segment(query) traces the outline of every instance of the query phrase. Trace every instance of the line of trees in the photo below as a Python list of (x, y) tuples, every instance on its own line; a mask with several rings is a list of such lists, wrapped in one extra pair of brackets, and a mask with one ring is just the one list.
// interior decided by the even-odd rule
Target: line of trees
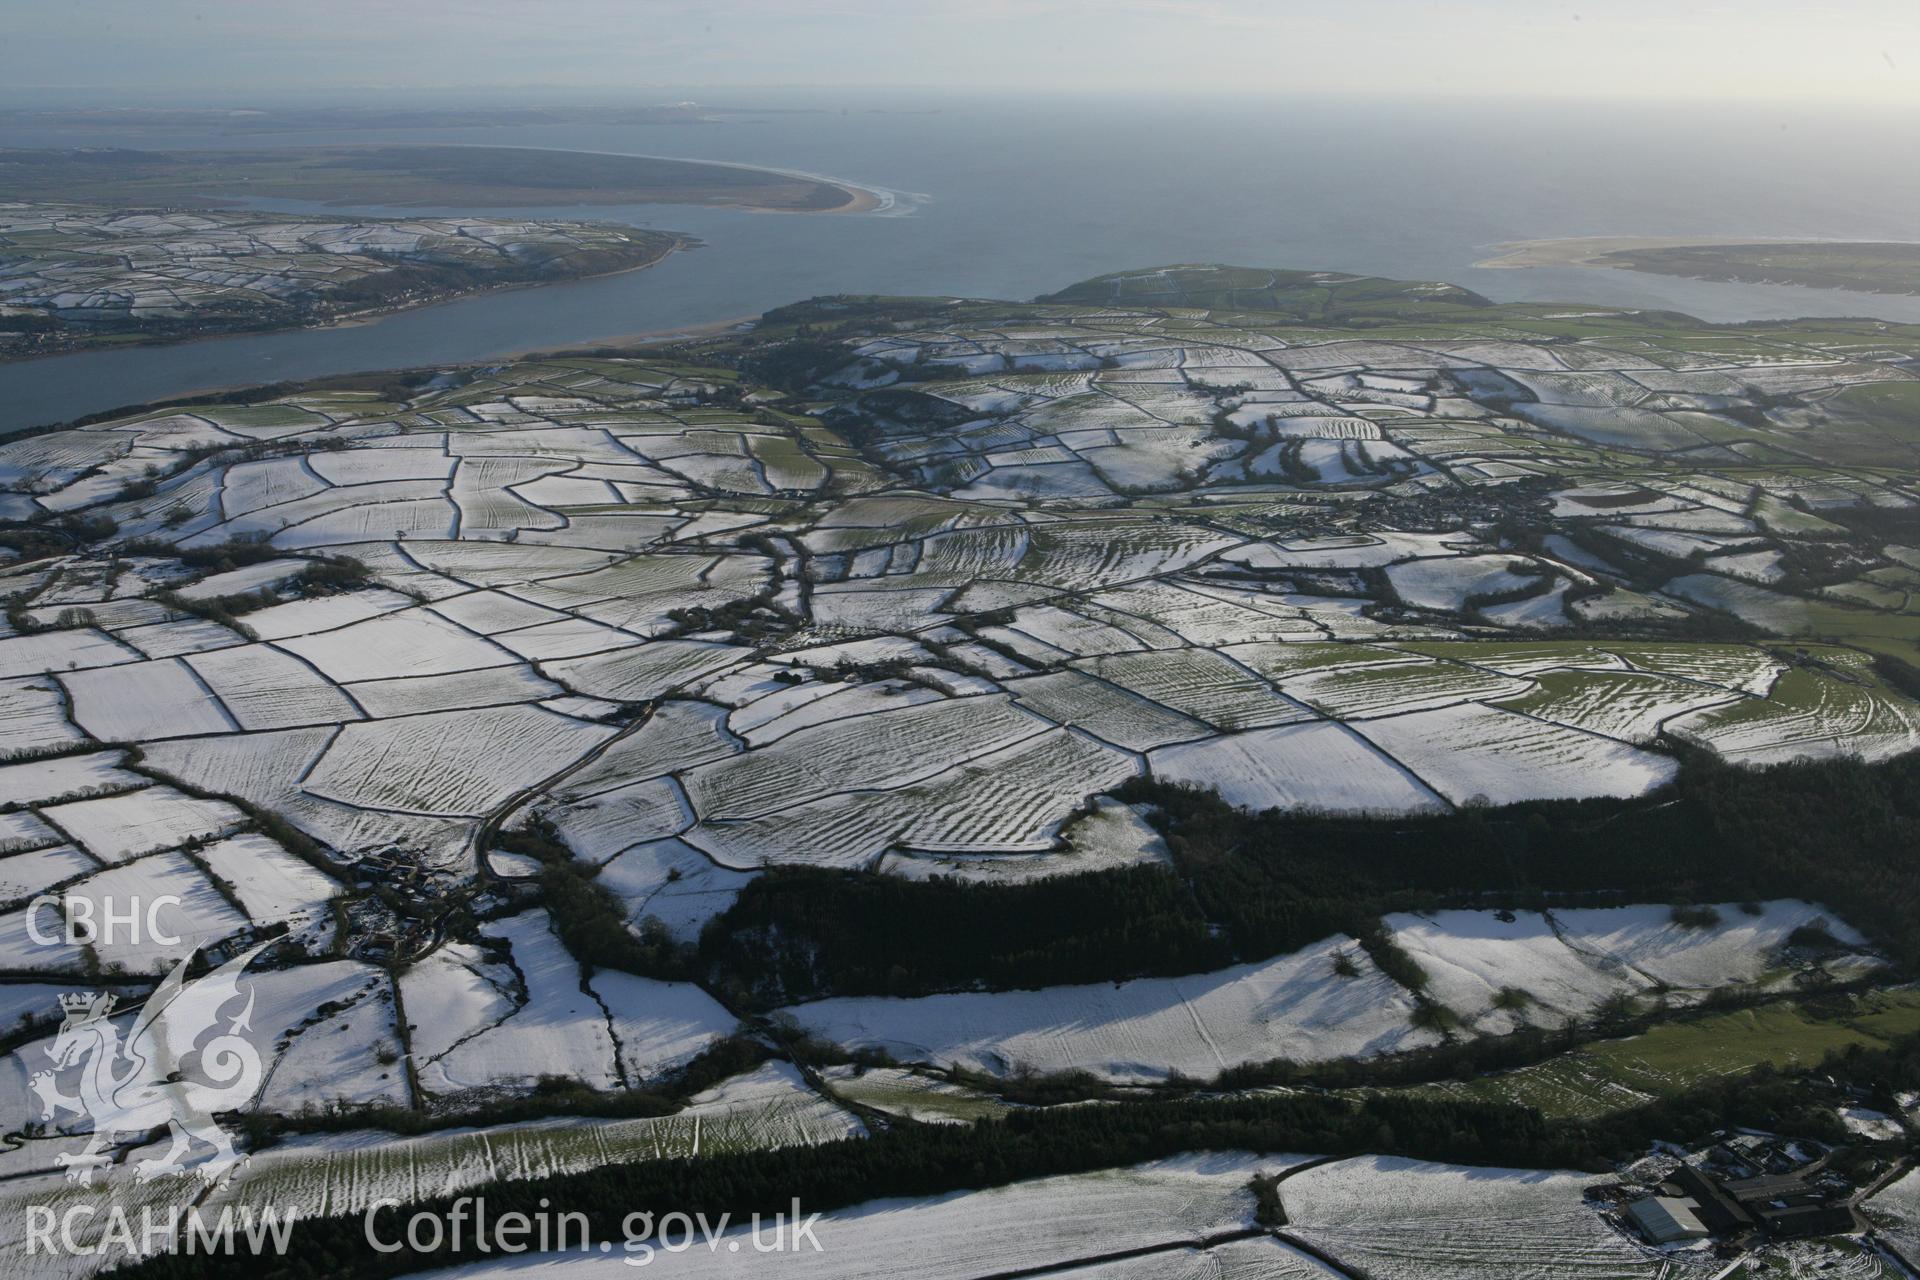
[[(1122, 1166), (1195, 1150), (1385, 1154), (1471, 1164), (1604, 1170), (1609, 1162), (1642, 1151), (1655, 1139), (1694, 1143), (1733, 1125), (1832, 1142), (1846, 1138), (1832, 1109), (1812, 1099), (1801, 1078), (1764, 1070), (1705, 1084), (1684, 1095), (1594, 1119), (1550, 1120), (1528, 1107), (1383, 1093), (1359, 1099), (1311, 1093), (1097, 1104), (1025, 1111), (967, 1126), (909, 1124), (818, 1146), (617, 1164), (554, 1178), (490, 1184), (457, 1193), (484, 1197), (493, 1221), (508, 1213), (584, 1213), (593, 1238), (620, 1243), (627, 1214), (747, 1214), (785, 1212), (797, 1196), (805, 1212), (826, 1211), (881, 1197), (917, 1197)], [(362, 1215), (299, 1222), (284, 1256), (160, 1256), (115, 1273), (133, 1280), (243, 1276), (248, 1280), (396, 1276), (477, 1258), (470, 1232), (460, 1248), (448, 1237), (436, 1251), (381, 1253), (371, 1248)], [(412, 1213), (447, 1214), (456, 1197), (450, 1194), (376, 1215), (378, 1239), (398, 1239)], [(1909, 1060), (1920, 1054), (1920, 1042), (1907, 1041), (1895, 1051)], [(1861, 1058), (1862, 1071), (1883, 1067), (1881, 1059)]]

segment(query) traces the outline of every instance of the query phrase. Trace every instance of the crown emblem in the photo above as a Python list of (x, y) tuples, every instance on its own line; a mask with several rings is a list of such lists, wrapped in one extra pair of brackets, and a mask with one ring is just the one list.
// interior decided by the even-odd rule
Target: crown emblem
[(76, 992), (60, 994), (59, 999), (62, 1008), (70, 1021), (89, 1021), (108, 1015), (118, 1000), (112, 992)]

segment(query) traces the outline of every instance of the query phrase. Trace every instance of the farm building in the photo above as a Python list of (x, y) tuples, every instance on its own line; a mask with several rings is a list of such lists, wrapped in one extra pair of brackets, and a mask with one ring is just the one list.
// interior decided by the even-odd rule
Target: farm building
[[(1805, 1180), (1809, 1171), (1818, 1167), (1818, 1162), (1797, 1172), (1736, 1179), (1716, 1178), (1686, 1164), (1677, 1169), (1668, 1184), (1681, 1193), (1709, 1234), (1727, 1236), (1758, 1228), (1777, 1238), (1798, 1238), (1816, 1235), (1847, 1234), (1861, 1229), (1851, 1206)], [(1647, 1231), (1634, 1211), (1645, 1200), (1628, 1207), (1636, 1225)]]
[(1690, 1165), (1683, 1165), (1672, 1175), (1671, 1183), (1694, 1202), (1696, 1213), (1712, 1233), (1722, 1235), (1731, 1234), (1750, 1228), (1753, 1222), (1737, 1202), (1722, 1189), (1717, 1182)]
[(1844, 1203), (1830, 1203), (1823, 1193), (1797, 1175), (1774, 1175), (1724, 1182), (1723, 1187), (1761, 1227), (1775, 1237), (1790, 1238), (1828, 1234), (1844, 1234), (1860, 1229), (1851, 1207)]
[(1689, 1198), (1654, 1194), (1633, 1202), (1626, 1207), (1626, 1216), (1650, 1243), (1658, 1245), (1706, 1238), (1711, 1234), (1697, 1215), (1698, 1203)]

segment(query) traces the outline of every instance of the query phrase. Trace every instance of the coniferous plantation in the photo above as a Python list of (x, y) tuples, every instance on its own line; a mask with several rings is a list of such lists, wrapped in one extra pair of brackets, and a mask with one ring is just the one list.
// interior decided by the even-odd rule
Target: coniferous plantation
[(704, 931), (697, 954), (715, 983), (762, 1007), (833, 995), (917, 995), (976, 986), (1000, 988), (1194, 973), (1295, 950), (1331, 933), (1368, 934), (1385, 913), (1464, 907), (1504, 911), (1653, 901), (1673, 904), (1678, 919), (1689, 904), (1804, 896), (1822, 902), (1871, 933), (1904, 967), (1920, 957), (1913, 922), (1920, 907), (1920, 759), (1907, 755), (1881, 765), (1829, 760), (1740, 771), (1694, 755), (1670, 787), (1633, 801), (1540, 802), (1473, 808), (1426, 818), (1375, 820), (1273, 810), (1249, 815), (1196, 788), (1142, 781), (1127, 785), (1121, 797), (1154, 806), (1173, 855), (1172, 866), (1064, 876), (1019, 886), (974, 886), (951, 880), (906, 881), (881, 875), (797, 869), (762, 876)]

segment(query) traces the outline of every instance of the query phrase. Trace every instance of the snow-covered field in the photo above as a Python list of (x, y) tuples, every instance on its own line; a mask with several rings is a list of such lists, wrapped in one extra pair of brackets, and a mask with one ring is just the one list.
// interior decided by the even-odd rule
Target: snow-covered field
[(1497, 805), (1535, 797), (1573, 798), (1640, 795), (1670, 780), (1678, 769), (1673, 760), (1609, 739), (1470, 703), (1431, 711), (1419, 711), (1357, 723), (1353, 728), (1457, 805), (1481, 797)]
[[(528, 1085), (547, 1075), (577, 1080), (593, 1088), (611, 1088), (621, 1081), (608, 1012), (592, 994), (581, 990), (580, 968), (552, 932), (544, 912), (534, 910), (487, 927), (485, 936), (504, 940), (511, 949), (512, 986), (499, 1002), (504, 1005), (487, 1023), (471, 1029), (441, 1053), (419, 1062), (422, 1087), (433, 1093), (453, 1093), (505, 1084)], [(423, 1012), (436, 1009), (424, 992), (409, 997), (409, 1009), (418, 1004)]]
[(1403, 812), (1441, 809), (1444, 804), (1419, 778), (1342, 724), (1315, 722), (1212, 738), (1196, 743), (1160, 748), (1149, 756), (1155, 777), (1213, 787), (1229, 802), (1253, 810), (1296, 808), (1346, 812)]
[(466, 711), (448, 711), (345, 726), (309, 775), (304, 787), (310, 794), (357, 807), (444, 816), (476, 816), (487, 812), (515, 792), (556, 772), (610, 737), (612, 730), (584, 724), (534, 706), (521, 705)]
[[(900, 1275), (903, 1267), (925, 1280), (968, 1280), (1036, 1267), (1068, 1269), (1075, 1261), (1141, 1249), (1177, 1255), (1186, 1245), (1252, 1227), (1254, 1203), (1248, 1184), (1257, 1173), (1281, 1171), (1305, 1157), (1225, 1153), (1181, 1156), (1140, 1166), (1022, 1182), (978, 1192), (961, 1192), (920, 1200), (880, 1200), (823, 1215), (813, 1231), (821, 1247), (771, 1256), (776, 1268), (812, 1280), (861, 1280)], [(614, 1276), (632, 1271), (623, 1258), (556, 1254), (505, 1265), (481, 1264), (438, 1274), (490, 1278), (522, 1273), (528, 1265), (582, 1277)], [(654, 1254), (650, 1262), (677, 1276), (740, 1275), (760, 1270), (748, 1248), (729, 1252), (724, 1239), (718, 1249)], [(1281, 1269), (1256, 1275), (1315, 1277), (1314, 1271)], [(1274, 1249), (1280, 1266), (1293, 1267), (1301, 1255)]]
[(42, 817), (97, 858), (110, 863), (123, 862), (143, 854), (176, 846), (188, 840), (226, 834), (244, 823), (245, 815), (227, 803), (188, 796), (167, 787), (155, 786), (122, 795), (68, 802), (39, 808)]
[[(67, 885), (58, 896), (63, 903), (84, 900), (93, 919), (102, 922), (102, 935), (93, 948), (103, 965), (122, 965), (130, 973), (152, 973), (171, 966), (195, 949), (230, 937), (248, 925), (248, 918), (230, 904), (192, 861), (177, 852), (165, 852), (89, 874)], [(19, 908), (0, 916), (0, 969), (76, 972), (82, 968), (83, 953), (78, 942), (68, 942), (61, 907), (47, 904)], [(124, 914), (131, 908), (141, 913), (139, 928), (122, 927), (108, 937), (103, 923), (110, 908)], [(70, 907), (64, 910), (69, 919), (84, 914)]]
[(1600, 1280), (1653, 1280), (1663, 1272), (1660, 1257), (1627, 1240), (1582, 1199), (1585, 1190), (1600, 1180), (1578, 1174), (1431, 1164), (1390, 1157), (1367, 1156), (1312, 1168), (1280, 1184), (1290, 1232), (1331, 1256), (1353, 1273), (1379, 1280), (1484, 1280), (1533, 1275)]
[(537, 1178), (630, 1161), (826, 1142), (863, 1133), (858, 1121), (810, 1090), (787, 1064), (771, 1064), (726, 1082), (671, 1116), (616, 1120), (569, 1118), (405, 1136), (366, 1130), (293, 1138), (253, 1157), (243, 1172), (217, 1192), (212, 1203), (296, 1209), (304, 1216), (362, 1212), (380, 1198), (414, 1199), (457, 1192), (498, 1180)]
[(1794, 670), (1780, 676), (1767, 697), (1699, 711), (1680, 719), (1674, 726), (1675, 734), (1710, 748), (1729, 759), (1762, 765), (1792, 759), (1855, 755), (1875, 761), (1920, 747), (1920, 707), (1869, 686)]
[[(596, 861), (669, 837), (732, 869), (783, 862), (965, 869), (981, 857), (1066, 855), (1061, 831), (1107, 787), (1142, 772), (1218, 788), (1237, 804), (1396, 812), (1538, 796), (1639, 794), (1670, 776), (1671, 761), (1643, 749), (1664, 729), (1745, 760), (1854, 749), (1887, 755), (1920, 733), (1911, 704), (1870, 684), (1781, 668), (1757, 646), (1548, 642), (1518, 661), (1498, 638), (1458, 639), (1447, 618), (1550, 579), (1554, 592), (1486, 607), (1474, 622), (1533, 626), (1534, 603), (1596, 572), (1592, 552), (1555, 562), (1458, 533), (1285, 527), (1334, 514), (1293, 471), (1244, 492), (1245, 461), (1288, 442), (1340, 446), (1325, 482), (1427, 491), (1463, 444), (1499, 434), (1473, 422), (1471, 376), (1448, 399), (1459, 419), (1397, 432), (1433, 379), (1494, 352), (1533, 371), (1559, 362), (1522, 344), (1330, 344), (1309, 358), (1408, 361), (1388, 369), (1291, 363), (1310, 356), (1258, 339), (1187, 346), (1108, 313), (1089, 326), (1018, 326), (1030, 340), (983, 332), (893, 335), (888, 350), (981, 365), (978, 378), (938, 389), (951, 403), (1011, 414), (913, 444), (889, 438), (865, 456), (828, 428), (772, 426), (708, 404), (705, 384), (640, 364), (542, 362), (424, 391), (409, 417), (335, 395), (155, 416), (0, 447), (0, 457), (77, 460), (19, 495), (51, 510), (99, 508), (142, 535), (208, 548), (251, 530), (285, 543), (289, 553), (183, 574), (155, 556), (115, 582), (85, 555), (14, 576), (44, 631), (0, 635), (0, 711), (32, 752), (88, 739), (134, 742), (185, 783), (266, 806), (349, 858), (397, 844), (429, 864), (472, 874), (467, 835), (496, 807), (527, 798)], [(1671, 499), (1571, 484), (1555, 510), (1602, 515), (1644, 542), (1664, 531), (1623, 521), (1670, 517), (1699, 527), (1687, 536), (1761, 537), (1687, 488)], [(201, 601), (290, 584), (317, 551), (352, 556), (369, 570), (357, 588), (285, 600), (245, 613), (244, 633), (168, 609), (161, 587)], [(201, 836), (157, 790), (100, 811), (128, 835), (55, 827), (110, 860)], [(135, 498), (79, 475), (87, 466), (268, 437), (284, 455), (204, 458)], [(1068, 468), (1094, 488), (985, 496), (931, 474), (959, 451), (1008, 476)], [(1150, 487), (1188, 471), (1227, 519), (1193, 522), (1131, 493), (1080, 504), (1123, 472)], [(771, 594), (805, 639), (766, 660), (716, 616)], [(1250, 387), (1258, 437), (1244, 450), (1208, 432), (1216, 377)], [(763, 503), (772, 489), (817, 498), (774, 536)], [(1612, 373), (1581, 373), (1568, 394), (1638, 401)], [(1380, 623), (1368, 611), (1399, 599), (1429, 612), (1420, 625)], [(672, 699), (595, 761), (641, 701)], [(524, 793), (571, 771), (576, 788), (550, 801)], [(907, 669), (842, 678), (884, 652)], [(1111, 356), (1124, 362), (1112, 388), (1088, 374)]]
[(287, 922), (296, 927), (321, 919), (327, 903), (340, 892), (339, 883), (292, 855), (263, 835), (245, 834), (208, 844), (199, 850), (199, 857), (213, 875), (230, 884), (250, 918), (258, 923)]
[[(389, 985), (382, 971), (354, 961), (323, 962), (249, 974), (244, 988), (252, 1004), (236, 1033), (251, 1043), (264, 1069), (254, 1104), (286, 1115), (336, 1106), (405, 1105), (406, 1093)], [(84, 1059), (60, 1068), (47, 1054), (52, 1036), (29, 1041), (0, 1058), (0, 1113), (37, 1121), (41, 1111), (31, 1083), (36, 1074), (51, 1071), (57, 1084), (70, 1095), (79, 1087)], [(52, 1132), (86, 1132), (91, 1119), (62, 1115)], [(184, 1061), (190, 1044), (170, 1039), (167, 1048)], [(121, 988), (130, 1006), (146, 993), (141, 986)], [(116, 1017), (116, 1024), (124, 1031), (133, 1018)], [(193, 1034), (182, 1025), (180, 1036)]]
[(1561, 936), (1569, 947), (1596, 958), (1604, 966), (1643, 976), (1651, 982), (1680, 989), (1703, 989), (1718, 985), (1759, 982), (1778, 972), (1774, 954), (1798, 927), (1817, 926), (1845, 946), (1864, 946), (1864, 938), (1829, 912), (1803, 901), (1762, 902), (1757, 916), (1732, 903), (1715, 906), (1719, 923), (1701, 928), (1674, 922), (1672, 910), (1652, 906), (1640, 907), (1556, 910), (1554, 916)]
[(1063, 849), (1032, 853), (941, 854), (914, 850), (893, 850), (884, 855), (878, 866), (884, 872), (913, 880), (942, 876), (991, 883), (1009, 883), (1145, 864), (1171, 864), (1165, 840), (1145, 821), (1137, 808), (1100, 796), (1086, 815), (1072, 821), (1062, 832)]
[[(1414, 1024), (1414, 998), (1374, 968), (1363, 949), (1349, 939), (1334, 938), (1292, 954), (1212, 973), (1094, 985), (923, 996), (833, 998), (792, 1006), (785, 1011), (806, 1029), (848, 1047), (877, 1047), (903, 1061), (994, 1072), (1084, 1070), (1114, 1080), (1160, 1079), (1178, 1073), (1206, 1080), (1233, 1066), (1279, 1059), (1308, 1062), (1410, 1050), (1437, 1040)], [(1859, 953), (1841, 967), (1861, 972), (1878, 964), (1858, 934), (1809, 903), (1763, 902), (1756, 916), (1724, 903), (1714, 924), (1677, 924), (1669, 907), (1558, 910), (1551, 916), (1458, 910), (1386, 918), (1395, 941), (1429, 976), (1427, 994), (1479, 1033), (1500, 1034), (1529, 1023), (1549, 1025), (1588, 1014), (1611, 997), (1669, 988), (1679, 999), (1720, 987), (1787, 984), (1804, 963), (1786, 952), (1795, 929), (1823, 922), (1836, 942)], [(1334, 967), (1337, 955), (1355, 972), (1345, 977)], [(1519, 1003), (1499, 998), (1508, 991), (1525, 994)]]
[(1865, 1215), (1894, 1248), (1906, 1259), (1920, 1259), (1920, 1171), (1910, 1171), (1881, 1190), (1864, 1204)]
[[(1631, 353), (1551, 326), (1384, 341), (1134, 305), (1121, 284), (1096, 306), (957, 303), (848, 338), (838, 386), (884, 389), (816, 417), (679, 353), (512, 362), (368, 390), (297, 390), (269, 403), (194, 405), (0, 443), (0, 512), (10, 519), (105, 516), (119, 533), (0, 569), (0, 962), (49, 981), (117, 963), (140, 975), (280, 920), (295, 925), (289, 963), (339, 1006), (289, 1035), (262, 1104), (283, 1111), (340, 1099), (411, 1105), (402, 1038), (430, 1101), (527, 1091), (552, 1074), (608, 1089), (662, 1080), (734, 1027), (716, 992), (581, 965), (547, 925), (534, 849), (549, 832), (587, 864), (629, 928), (691, 944), (766, 867), (823, 867), (1002, 884), (1172, 860), (1167, 841), (1109, 792), (1140, 776), (1210, 788), (1240, 807), (1415, 815), (1486, 802), (1647, 795), (1675, 776), (1677, 740), (1746, 764), (1853, 753), (1877, 761), (1920, 745), (1920, 711), (1863, 652), (1904, 652), (1920, 554), (1838, 522), (1840, 507), (1912, 508), (1910, 460), (1839, 466), (1806, 449), (1807, 409), (1743, 400), (1764, 384), (1824, 406), (1858, 383), (1909, 383), (1911, 370), (1877, 349), (1778, 351), (1775, 335), (1723, 334), (1704, 350), (1646, 331)], [(922, 1061), (1156, 1079), (1284, 1057), (1313, 1062), (1430, 1044), (1414, 1002), (1347, 939), (1209, 974), (1033, 990), (822, 1000), (790, 1011), (825, 1037)], [(1823, 909), (1779, 901), (1686, 926), (1663, 907), (1393, 917), (1388, 923), (1467, 1034), (1586, 1014), (1614, 994), (1788, 985), (1806, 960), (1782, 945)], [(174, 895), (180, 945), (38, 946), (27, 937), (25, 899), (42, 893)], [(396, 958), (397, 982), (331, 988), (333, 903), (346, 896), (346, 954)], [(846, 1117), (796, 1086), (763, 1107), (791, 1136), (846, 1131)], [(690, 1147), (695, 1122), (673, 1116), (586, 1160)], [(1802, 593), (1794, 568), (1845, 542), (1845, 579)], [(1728, 610), (1770, 633), (1748, 644), (1671, 638), (1727, 632), (1709, 610)], [(1168, 1265), (1225, 1267), (1229, 1252), (1181, 1246)], [(761, 1139), (714, 1111), (699, 1141)], [(1539, 539), (1490, 513), (1526, 510)], [(418, 916), (367, 902), (375, 884)], [(1694, 557), (1652, 575), (1646, 557)]]
[[(773, 1266), (810, 1278), (845, 1280), (898, 1274), (902, 1266), (933, 1280), (970, 1280), (1032, 1269), (1080, 1280), (1325, 1280), (1339, 1276), (1451, 1280), (1501, 1276), (1593, 1277), (1597, 1280), (1656, 1280), (1664, 1264), (1660, 1256), (1629, 1242), (1580, 1198), (1592, 1179), (1575, 1174), (1428, 1164), (1369, 1157), (1312, 1166), (1304, 1155), (1190, 1154), (1127, 1168), (1041, 1179), (918, 1200), (879, 1200), (821, 1215), (814, 1229), (821, 1249), (779, 1255)], [(630, 1269), (618, 1251), (610, 1258), (587, 1251), (472, 1264), (432, 1275), (492, 1280), (533, 1271), (592, 1279)], [(771, 1267), (744, 1248), (742, 1228), (709, 1246), (650, 1253), (648, 1264), (688, 1277), (751, 1275)], [(1249, 1183), (1257, 1175), (1276, 1175), (1290, 1221), (1279, 1238), (1256, 1231)], [(1297, 1239), (1333, 1258), (1338, 1271), (1289, 1242)]]
[[(1281, 1058), (1316, 1061), (1409, 1049), (1436, 1039), (1412, 1026), (1413, 998), (1379, 973), (1349, 939), (1335, 938), (1286, 957), (1191, 977), (989, 993), (963, 993), (912, 998), (837, 998), (789, 1007), (786, 1011), (805, 1028), (840, 1044), (883, 1048), (902, 1060), (966, 1066), (1002, 1074), (1024, 1067), (1045, 1071), (1084, 1070), (1115, 1080), (1162, 1079), (1175, 1072), (1207, 1079), (1232, 1066)], [(1333, 969), (1336, 951), (1350, 957), (1358, 976), (1344, 978)]]

